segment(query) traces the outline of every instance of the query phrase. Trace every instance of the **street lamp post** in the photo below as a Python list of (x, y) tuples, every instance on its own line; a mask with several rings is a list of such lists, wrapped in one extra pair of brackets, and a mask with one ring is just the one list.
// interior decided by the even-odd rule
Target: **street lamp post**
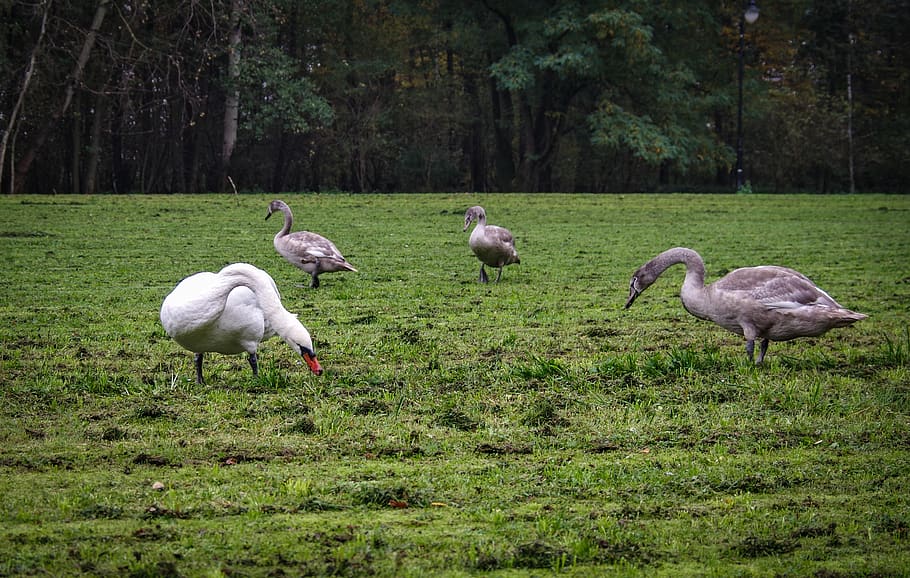
[(738, 81), (737, 139), (735, 176), (736, 182), (736, 189), (739, 190), (744, 185), (743, 172), (743, 92), (744, 70), (744, 32), (746, 23), (752, 24), (758, 19), (759, 13), (755, 0), (749, 0), (747, 7), (740, 18), (739, 27)]

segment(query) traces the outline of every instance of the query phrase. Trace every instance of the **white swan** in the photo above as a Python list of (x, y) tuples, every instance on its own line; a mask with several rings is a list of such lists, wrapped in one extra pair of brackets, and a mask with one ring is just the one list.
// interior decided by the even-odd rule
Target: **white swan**
[(247, 352), (254, 377), (258, 375), (257, 351), (259, 343), (275, 335), (279, 336), (304, 358), (310, 370), (318, 376), (323, 371), (316, 357), (309, 332), (294, 315), (283, 308), (275, 281), (264, 271), (244, 262), (226, 266), (218, 273), (200, 272), (183, 279), (163, 301), (160, 313), (160, 320), (167, 334), (184, 348), (195, 353), (196, 382), (204, 383), (202, 371), (203, 353), (208, 352), (231, 354)]
[(493, 225), (487, 225), (485, 210), (480, 206), (473, 206), (466, 211), (463, 231), (467, 230), (472, 221), (476, 219), (477, 223), (469, 238), (469, 246), (481, 262), (479, 281), (483, 283), (488, 283), (488, 277), (483, 265), (499, 268), (496, 283), (500, 280), (504, 266), (514, 263), (519, 264), (520, 260), (514, 245), (514, 240), (512, 234), (508, 229)]
[(682, 263), (686, 265), (686, 275), (680, 294), (684, 309), (698, 318), (711, 321), (732, 332), (746, 337), (746, 353), (752, 361), (755, 339), (761, 339), (760, 351), (756, 364), (762, 363), (770, 341), (785, 341), (797, 338), (818, 336), (833, 328), (847, 326), (868, 316), (844, 308), (802, 274), (792, 269), (775, 266), (760, 266), (737, 269), (706, 287), (704, 262), (698, 253), (688, 248), (674, 248), (663, 252), (639, 268), (631, 279), (629, 296), (624, 308), (629, 308), (638, 296), (654, 282), (666, 269), (675, 264)]
[(308, 231), (290, 232), (292, 226), (293, 216), (291, 210), (287, 204), (280, 200), (273, 200), (269, 206), (266, 221), (274, 212), (279, 211), (284, 214), (284, 226), (274, 238), (274, 247), (287, 261), (311, 275), (311, 288), (319, 287), (318, 275), (325, 272), (348, 271), (357, 272), (355, 268), (349, 264), (334, 244), (323, 236)]

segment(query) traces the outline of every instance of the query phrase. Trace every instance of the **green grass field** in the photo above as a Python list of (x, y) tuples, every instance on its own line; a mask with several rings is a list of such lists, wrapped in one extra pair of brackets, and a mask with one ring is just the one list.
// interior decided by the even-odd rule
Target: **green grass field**
[[(787, 576), (844, 577), (909, 575), (910, 554), (910, 196), (621, 195), (286, 195), (301, 228), (329, 236), (360, 272), (325, 274), (316, 290), (271, 247), (279, 222), (264, 220), (270, 195), (0, 197), (0, 575), (183, 576), (413, 576), (446, 575)], [(846, 307), (868, 314), (869, 319), (818, 338), (771, 344), (764, 367), (748, 364), (741, 338), (686, 314), (677, 298), (684, 268), (671, 269), (628, 310), (622, 309), (632, 271), (659, 252), (677, 244), (697, 249), (706, 261), (709, 282), (739, 266), (778, 263), (804, 272)], [(182, 277), (237, 261), (250, 262), (273, 274), (287, 307), (309, 328), (325, 373), (318, 377), (278, 338), (262, 344), (260, 378), (254, 381), (244, 356), (207, 355), (205, 385), (195, 385), (191, 354), (166, 337), (157, 317), (161, 301)], [(464, 210), (475, 203), (485, 206), (489, 221), (512, 229), (522, 263), (506, 268), (501, 284), (477, 284), (478, 266), (462, 230)]]

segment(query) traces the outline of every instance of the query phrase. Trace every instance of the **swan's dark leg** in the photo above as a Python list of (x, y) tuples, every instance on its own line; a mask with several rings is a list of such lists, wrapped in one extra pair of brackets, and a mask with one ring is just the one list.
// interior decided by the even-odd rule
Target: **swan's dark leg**
[(482, 283), (487, 283), (488, 281), (488, 277), (483, 264), (482, 264), (480, 268), (480, 272), (479, 281)]
[(254, 352), (249, 354), (249, 363), (251, 367), (254, 378), (258, 376), (258, 355)]
[(499, 282), (503, 271), (503, 267), (499, 267), (498, 269), (498, 273), (495, 282), (497, 283)]
[(758, 359), (755, 364), (762, 364), (769, 345), (769, 339), (763, 339), (760, 344), (760, 349)]
[(748, 339), (746, 343), (746, 351), (748, 358), (750, 362), (754, 361), (754, 339)]
[(203, 371), (202, 373), (203, 359), (203, 353), (196, 353), (194, 357), (194, 362), (196, 374), (196, 384), (204, 384)]
[(320, 283), (318, 277), (318, 270), (312, 274), (310, 287), (315, 289), (319, 287)]

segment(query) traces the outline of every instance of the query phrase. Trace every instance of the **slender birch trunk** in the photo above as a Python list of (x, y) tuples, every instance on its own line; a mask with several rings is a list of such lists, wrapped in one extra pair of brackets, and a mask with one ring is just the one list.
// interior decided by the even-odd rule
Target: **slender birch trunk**
[(240, 71), (242, 32), (240, 23), (244, 0), (231, 0), (231, 30), (229, 35), (227, 72), (229, 85), (226, 98), (223, 125), (223, 137), (221, 175), (221, 187), (225, 188), (229, 175), (231, 159), (236, 144), (239, 120), (239, 112), (240, 92), (236, 84)]
[(44, 125), (38, 132), (26, 151), (15, 166), (14, 176), (16, 182), (14, 192), (19, 192), (23, 186), (31, 166), (37, 155), (51, 133), (56, 127), (59, 121), (68, 110), (93, 48), (99, 30), (103, 22), (110, 4), (111, 0), (99, 0), (91, 26), (85, 39), (73, 70), (67, 79), (64, 91), (64, 98), (57, 110), (53, 112)]
[(87, 194), (95, 194), (97, 186), (97, 178), (101, 152), (102, 148), (102, 120), (106, 106), (106, 97), (103, 92), (99, 92), (95, 97), (94, 106), (90, 136), (89, 153), (86, 165), (86, 171), (84, 183), (83, 192)]
[(852, 68), (853, 52), (855, 41), (855, 36), (851, 33), (849, 37), (847, 73), (847, 130), (848, 157), (849, 177), (849, 190), (851, 194), (855, 192), (856, 188), (855, 183), (855, 160), (854, 139), (853, 116), (854, 112)]
[[(42, 44), (45, 35), (47, 22), (52, 0), (47, 0), (44, 4), (44, 8), (39, 35), (33, 48), (30, 54), (29, 60), (25, 70), (22, 85), (13, 109), (10, 114), (8, 123), (0, 141), (0, 183), (2, 183), (5, 164), (6, 151), (9, 143), (10, 136), (16, 129), (16, 122), (34, 73), (35, 61)], [(14, 192), (15, 179), (11, 176), (9, 192)]]

